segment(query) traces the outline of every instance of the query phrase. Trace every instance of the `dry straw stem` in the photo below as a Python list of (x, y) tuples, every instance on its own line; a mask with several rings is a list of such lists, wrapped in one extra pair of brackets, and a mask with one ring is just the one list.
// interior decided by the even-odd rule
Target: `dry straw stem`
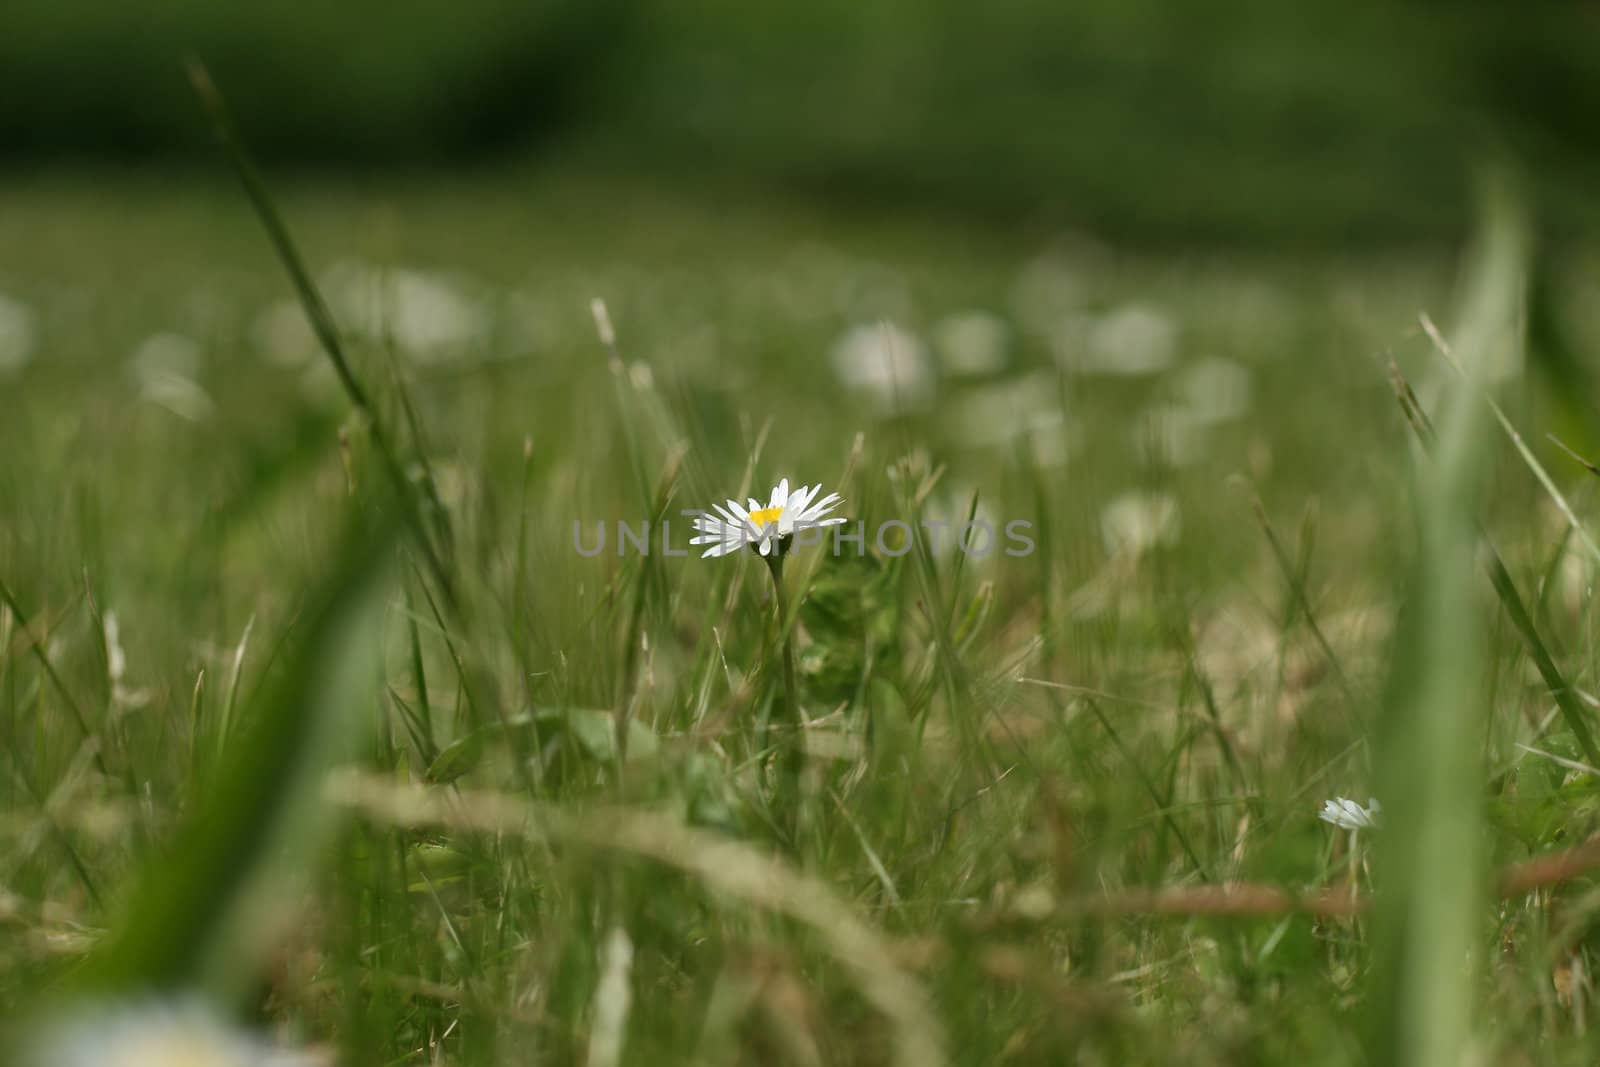
[(444, 790), (396, 784), (377, 776), (347, 769), (329, 776), (325, 786), (325, 799), (378, 823), (409, 828), (424, 826), (569, 842), (642, 856), (675, 868), (698, 879), (714, 889), (785, 916), (814, 929), (831, 955), (852, 973), (864, 996), (891, 1022), (895, 1032), (895, 1062), (905, 1067), (938, 1067), (945, 1062), (943, 1032), (919, 984), (897, 965), (889, 942), (855, 916), (829, 886), (748, 845), (682, 824), (667, 816), (629, 808), (597, 808), (581, 815), (499, 793)]
[[(1121, 890), (1066, 899), (1055, 912), (1062, 915), (1203, 917), (1208, 916), (1275, 916), (1293, 912), (1329, 918), (1351, 917), (1369, 909), (1373, 897), (1343, 889), (1322, 889), (1300, 892), (1264, 883), (1234, 883), (1228, 884)], [(1502, 867), (1494, 882), (1499, 897), (1510, 898), (1563, 884), (1600, 869), (1600, 834), (1576, 846)]]

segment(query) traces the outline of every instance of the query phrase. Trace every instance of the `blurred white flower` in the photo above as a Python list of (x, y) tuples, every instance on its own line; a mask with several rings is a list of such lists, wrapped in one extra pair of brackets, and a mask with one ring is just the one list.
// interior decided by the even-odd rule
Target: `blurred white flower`
[(309, 1052), (284, 1049), (258, 1036), (231, 1026), (196, 1000), (168, 1001), (151, 1000), (118, 1004), (102, 1004), (56, 1017), (23, 1044), (22, 1067), (326, 1067), (332, 1060)]
[(1008, 362), (1011, 333), (1008, 323), (996, 316), (982, 311), (964, 311), (949, 315), (939, 321), (933, 328), (934, 345), (946, 374), (955, 377), (982, 376), (1003, 370)]
[(172, 373), (190, 377), (198, 372), (202, 359), (201, 347), (190, 338), (173, 332), (159, 332), (147, 338), (136, 348), (129, 361), (130, 368), (136, 377), (141, 379), (161, 373)]
[(747, 509), (729, 498), (725, 507), (712, 504), (714, 514), (702, 514), (692, 523), (698, 535), (690, 540), (691, 545), (711, 545), (702, 553), (702, 557), (728, 555), (745, 546), (757, 548), (762, 556), (770, 555), (775, 545), (782, 551), (784, 540), (798, 531), (844, 523), (845, 517), (826, 517), (842, 500), (837, 492), (819, 500), (820, 484), (790, 492), (788, 480), (784, 479), (773, 489), (766, 507), (750, 497)]
[(103, 629), (106, 651), (108, 679), (115, 685), (120, 684), (126, 671), (126, 657), (120, 642), (120, 627), (117, 613), (108, 609), (103, 616)]
[(1235, 419), (1249, 412), (1252, 396), (1252, 385), (1250, 371), (1236, 362), (1220, 358), (1208, 358), (1195, 363), (1182, 373), (1179, 386), (1183, 403), (1191, 418), (1207, 424)]
[(1137, 557), (1155, 547), (1177, 543), (1181, 529), (1178, 501), (1171, 495), (1163, 492), (1151, 493), (1132, 491), (1115, 498), (1103, 511), (1101, 517), (1101, 534), (1107, 554)]
[(594, 994), (595, 1009), (587, 1060), (588, 1067), (612, 1067), (621, 1062), (626, 1035), (625, 1030), (632, 999), (631, 978), (634, 949), (630, 938), (620, 925), (612, 928), (601, 952), (601, 977)]
[(479, 304), (466, 296), (453, 284), (440, 276), (403, 270), (392, 273), (389, 288), (388, 326), (397, 342), (414, 357), (431, 358), (473, 343), (488, 331), (488, 315)]
[(1168, 369), (1174, 361), (1177, 349), (1178, 327), (1169, 314), (1153, 304), (1135, 302), (1122, 305), (1096, 317), (1072, 316), (1063, 323), (1055, 338), (1057, 359), (1063, 366), (1081, 373), (1130, 377), (1149, 376)]
[(129, 369), (138, 383), (142, 397), (190, 421), (202, 421), (214, 413), (215, 405), (210, 395), (195, 379), (202, 361), (202, 352), (199, 345), (190, 338), (171, 332), (162, 332), (151, 336), (141, 343), (129, 359)]
[(1052, 421), (1060, 421), (1062, 415), (1059, 389), (1054, 372), (1039, 372), (1022, 377), (991, 382), (971, 387), (962, 393), (953, 413), (953, 425), (962, 441), (975, 445), (1004, 445), (1020, 435)]
[(1150, 464), (1178, 467), (1186, 466), (1203, 458), (1206, 451), (1206, 425), (1186, 407), (1172, 404), (1161, 404), (1141, 412), (1132, 424), (1133, 445), (1143, 461)]
[(127, 658), (120, 641), (120, 619), (114, 610), (106, 610), (102, 618), (102, 626), (106, 655), (107, 677), (111, 687), (113, 703), (125, 708), (143, 707), (148, 701), (150, 694), (141, 690), (130, 690), (125, 684)]
[(1028, 428), (1029, 451), (1033, 462), (1039, 468), (1050, 468), (1064, 466), (1079, 446), (1082, 436), (1080, 424), (1069, 422), (1064, 413), (1058, 410), (1040, 413), (1030, 420)]
[(1377, 827), (1382, 808), (1376, 798), (1369, 798), (1369, 806), (1365, 808), (1349, 798), (1337, 797), (1326, 801), (1318, 816), (1321, 820), (1345, 829), (1353, 830)]
[(481, 301), (469, 296), (462, 285), (444, 275), (406, 268), (387, 270), (359, 262), (344, 262), (328, 270), (324, 284), (339, 328), (376, 340), (392, 339), (401, 350), (418, 361), (429, 362), (453, 357), (487, 334), (491, 320)]
[(836, 376), (842, 385), (870, 396), (881, 410), (891, 412), (925, 407), (932, 397), (932, 372), (926, 348), (916, 336), (894, 325), (874, 324), (853, 326), (833, 346), (832, 361)]
[(0, 373), (16, 371), (29, 362), (33, 355), (36, 338), (36, 316), (30, 307), (0, 292)]

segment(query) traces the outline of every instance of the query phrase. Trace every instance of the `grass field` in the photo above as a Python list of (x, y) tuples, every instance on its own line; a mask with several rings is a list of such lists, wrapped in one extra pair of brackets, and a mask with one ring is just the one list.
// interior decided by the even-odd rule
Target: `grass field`
[[(185, 989), (320, 1062), (359, 1064), (1456, 1063), (1591, 1063), (1596, 896), (1584, 862), (1494, 897), (1490, 871), (1585, 841), (1600, 797), (1585, 748), (1597, 657), (1590, 475), (1545, 440), (1593, 441), (1581, 411), (1510, 364), (1497, 394), (1579, 522), (1575, 526), (1418, 323), (1429, 314), (1471, 370), (1519, 353), (1521, 245), (1504, 226), (1479, 247), (1332, 257), (1110, 249), (1080, 235), (975, 229), (935, 217), (854, 215), (749, 195), (565, 174), (278, 186), (279, 207), (338, 326), (365, 419), (316, 338), (247, 197), (223, 178), (56, 174), (0, 186), (0, 856), (0, 1010), (24, 1030), (49, 1009)], [(851, 521), (1029, 523), (1034, 552), (969, 554), (924, 535), (904, 554), (795, 548), (786, 565), (786, 632), (760, 556), (580, 555), (572, 525), (670, 519), (675, 549), (689, 538), (680, 510), (765, 494), (781, 478), (840, 492)], [(1600, 343), (1581, 298), (1593, 263), (1571, 254), (1547, 275), (1580, 356)], [(1392, 357), (1439, 428), (1433, 456), (1418, 446), (1390, 383)], [(1317, 819), (1327, 799), (1383, 797), (1380, 826), (1355, 834)], [(596, 297), (616, 328), (614, 353), (596, 335)], [(782, 670), (785, 631), (797, 661), (793, 691)]]

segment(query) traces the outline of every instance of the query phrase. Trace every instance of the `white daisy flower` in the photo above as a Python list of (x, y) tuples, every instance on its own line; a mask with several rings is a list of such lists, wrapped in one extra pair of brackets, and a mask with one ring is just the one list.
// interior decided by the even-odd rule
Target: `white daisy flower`
[(1124, 554), (1136, 558), (1159, 546), (1172, 546), (1178, 542), (1181, 532), (1181, 515), (1177, 499), (1169, 493), (1130, 491), (1118, 496), (1103, 509), (1100, 522), (1103, 542), (1108, 555)]
[(770, 556), (775, 546), (781, 554), (791, 536), (798, 531), (845, 523), (845, 517), (826, 517), (842, 500), (837, 492), (818, 499), (821, 485), (803, 486), (791, 493), (788, 480), (784, 478), (772, 491), (765, 507), (752, 497), (748, 501), (748, 507), (742, 507), (730, 498), (724, 506), (713, 504), (714, 515), (703, 513), (693, 521), (698, 534), (689, 542), (694, 545), (709, 545), (702, 555), (706, 557), (727, 555), (745, 546), (757, 548), (762, 556)]
[(51, 1020), (30, 1039), (24, 1039), (22, 1063), (27, 1067), (251, 1067), (327, 1067), (332, 1061), (316, 1053), (279, 1047), (258, 1035), (232, 1027), (196, 999), (153, 1000), (95, 1005)]
[(1319, 813), (1319, 819), (1342, 828), (1352, 830), (1375, 828), (1379, 823), (1381, 809), (1377, 798), (1369, 798), (1369, 806), (1365, 808), (1352, 800), (1340, 796), (1325, 802), (1323, 809)]
[(934, 372), (926, 347), (916, 335), (890, 323), (854, 326), (833, 347), (832, 360), (835, 373), (841, 384), (870, 398), (879, 410), (887, 414), (926, 408), (933, 398)]

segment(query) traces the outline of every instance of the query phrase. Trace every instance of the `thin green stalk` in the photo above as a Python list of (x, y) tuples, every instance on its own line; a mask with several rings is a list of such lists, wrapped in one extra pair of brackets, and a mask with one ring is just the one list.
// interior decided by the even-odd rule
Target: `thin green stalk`
[(192, 58), (187, 65), (190, 81), (210, 117), (217, 140), (224, 149), (273, 246), (289, 277), (315, 336), (330, 361), (351, 405), (360, 413), (399, 503), (399, 513), (415, 539), (430, 573), (451, 609), (458, 607), (457, 590), (443, 558), (428, 529), (411, 482), (406, 475), (396, 447), (370, 395), (355, 374), (345, 354), (333, 316), (321, 296), (238, 133), (224, 101), (205, 66)]
[(788, 729), (779, 736), (779, 773), (775, 806), (780, 827), (792, 846), (797, 844), (798, 814), (804, 745), (803, 720), (799, 703), (792, 629), (789, 624), (788, 599), (783, 578), (785, 554), (779, 546), (769, 555), (764, 557), (773, 580), (774, 591), (775, 639), (782, 666), (784, 722)]
[[(83, 739), (98, 745), (98, 741), (81, 708), (51, 662), (43, 645), (31, 629), (29, 618), (4, 582), (0, 580), (0, 601), (11, 611), (17, 630), (27, 636), (32, 652), (69, 711)], [(98, 746), (93, 755), (96, 768), (107, 777), (111, 777)]]
[[(1589, 763), (1600, 766), (1600, 750), (1587, 724), (1589, 712), (1578, 699), (1574, 689), (1563, 676), (1500, 555), (1480, 522), (1473, 524), (1482, 550), (1480, 554), (1494, 590), (1571, 732)], [(1428, 416), (1397, 366), (1391, 363), (1390, 376), (1395, 393), (1411, 428), (1426, 455), (1434, 456), (1437, 448), (1437, 435)]]
[(1083, 700), (1106, 732), (1113, 745), (1128, 764), (1155, 804), (1164, 822), (1172, 832), (1186, 856), (1205, 881), (1212, 881), (1209, 870), (1172, 814), (1171, 795), (1161, 790), (1145, 770), (1116, 730), (1098, 703), (1092, 697), (1085, 695)]
[(1309, 631), (1316, 642), (1345, 698), (1347, 712), (1357, 725), (1365, 725), (1360, 701), (1346, 675), (1343, 666), (1317, 620), (1306, 585), (1303, 569), (1295, 564), (1266, 513), (1265, 506), (1252, 485), (1251, 490), (1251, 505), (1255, 516), (1265, 535), (1275, 560), (1280, 568)]

